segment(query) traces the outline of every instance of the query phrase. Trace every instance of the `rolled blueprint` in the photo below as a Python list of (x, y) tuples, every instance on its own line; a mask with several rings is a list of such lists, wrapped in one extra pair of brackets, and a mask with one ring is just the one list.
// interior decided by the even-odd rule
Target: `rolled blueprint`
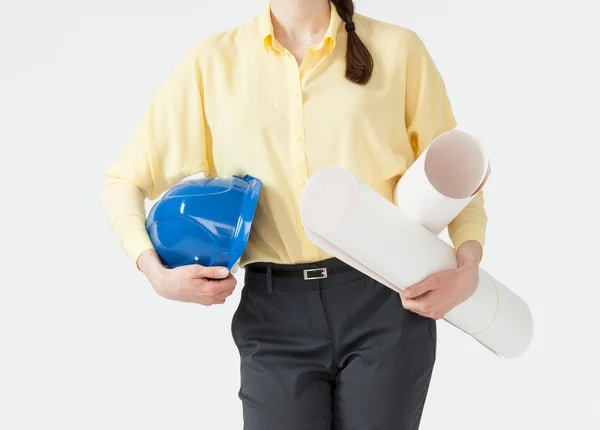
[(414, 162), (398, 182), (394, 191), (394, 202), (402, 209), (405, 214), (437, 235), (446, 228), (456, 216), (474, 197), (483, 187), (490, 173), (490, 165), (482, 144), (474, 137), (466, 132), (455, 129), (439, 135)]
[[(320, 248), (398, 292), (439, 271), (456, 268), (456, 260), (454, 249), (435, 234), (406, 215), (397, 207), (342, 167), (331, 166), (319, 170), (309, 179), (301, 199), (301, 217), (308, 239)], [(500, 356), (507, 358), (516, 357), (525, 351), (531, 340), (533, 327), (530, 311), (522, 299), (481, 269), (478, 289), (468, 300), (457, 306), (445, 316), (445, 320), (462, 330)]]

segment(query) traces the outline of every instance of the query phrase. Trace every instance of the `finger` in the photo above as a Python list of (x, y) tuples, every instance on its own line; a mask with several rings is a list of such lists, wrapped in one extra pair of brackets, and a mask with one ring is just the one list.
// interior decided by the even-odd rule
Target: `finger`
[(229, 290), (233, 291), (237, 283), (236, 278), (232, 276), (222, 280), (210, 280), (203, 285), (202, 292), (203, 293), (210, 296), (216, 297), (220, 294), (228, 291)]
[(415, 313), (419, 313), (418, 308), (416, 304), (416, 302), (409, 300), (405, 300), (403, 303), (403, 308), (404, 306), (405, 310)]
[(222, 301), (224, 302), (226, 299), (232, 295), (235, 289), (236, 288), (232, 288), (218, 294), (214, 299), (216, 303), (218, 303)]
[(216, 299), (210, 302), (212, 306), (213, 305), (220, 305), (225, 303), (226, 299), (227, 298), (221, 298), (223, 299), (216, 300)]
[(429, 316), (431, 310), (430, 297), (426, 295), (416, 299), (402, 298), (402, 303), (405, 309), (414, 313), (416, 313), (422, 316)]
[(197, 296), (196, 301), (205, 305), (210, 306), (217, 304), (224, 304), (227, 298), (233, 294), (234, 288), (221, 292), (215, 296), (208, 297), (204, 295)]
[(193, 278), (221, 279), (225, 279), (229, 276), (230, 272), (227, 267), (215, 266), (208, 267), (199, 265), (191, 265), (189, 271), (190, 269), (190, 276)]
[(421, 296), (425, 294), (430, 291), (437, 289), (437, 280), (435, 275), (431, 275), (431, 276), (422, 281), (407, 288), (401, 292), (401, 295), (405, 297), (416, 298)]

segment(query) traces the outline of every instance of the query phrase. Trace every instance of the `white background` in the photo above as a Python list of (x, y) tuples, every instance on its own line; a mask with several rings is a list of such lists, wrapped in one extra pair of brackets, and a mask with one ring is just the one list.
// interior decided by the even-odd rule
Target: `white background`
[[(99, 204), (104, 170), (129, 138), (153, 94), (182, 54), (199, 38), (234, 27), (262, 11), (264, 0), (225, 1), (159, 0), (46, 1), (0, 0), (0, 233), (0, 429), (241, 429), (241, 409), (238, 399), (238, 358), (229, 331), (230, 318), (239, 300), (239, 290), (224, 306), (207, 308), (160, 299), (125, 256), (110, 233)], [(486, 207), (489, 215), (488, 240), (482, 266), (530, 303), (536, 323), (534, 341), (524, 357), (503, 361), (446, 323), (440, 321), (438, 359), (421, 429), (599, 429), (598, 310), (599, 301), (598, 158), (600, 107), (600, 33), (592, 1), (398, 1), (357, 1), (358, 12), (415, 29), (426, 43), (446, 81), (460, 127), (477, 134), (487, 146), (494, 168), (486, 190)]]

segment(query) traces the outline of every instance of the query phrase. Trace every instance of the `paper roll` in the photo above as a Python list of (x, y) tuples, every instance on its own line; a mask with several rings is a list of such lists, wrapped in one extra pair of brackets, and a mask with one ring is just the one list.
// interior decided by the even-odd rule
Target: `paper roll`
[[(346, 170), (340, 167), (326, 167), (316, 172), (307, 182), (301, 200), (301, 218), (309, 239), (319, 241), (318, 246), (341, 259), (339, 250), (354, 260), (353, 267), (365, 272), (376, 273), (383, 284), (399, 292), (409, 286), (421, 281), (426, 275), (457, 267), (453, 249), (435, 235), (403, 214), (400, 210)], [(329, 252), (332, 247), (336, 252)]]
[[(345, 169), (333, 166), (321, 169), (309, 179), (301, 199), (301, 217), (308, 239), (320, 248), (342, 260), (388, 287), (398, 292), (439, 271), (456, 268), (456, 260), (453, 248), (430, 231), (407, 216), (403, 212)], [(470, 335), (500, 356), (510, 358), (520, 355), (527, 347), (531, 339), (532, 321), (529, 309), (522, 299), (482, 271), (477, 291), (466, 301), (452, 310), (444, 319)]]
[(450, 223), (483, 187), (490, 173), (490, 164), (482, 145), (475, 137), (463, 131), (452, 130), (438, 136), (414, 162), (398, 182), (394, 190), (394, 202), (406, 215), (438, 236)]
[(445, 317), (447, 321), (460, 328), (492, 351), (505, 358), (515, 358), (522, 354), (528, 347), (533, 336), (533, 322), (530, 310), (524, 300), (482, 269), (479, 269), (479, 285), (474, 295), (468, 300), (452, 309)]

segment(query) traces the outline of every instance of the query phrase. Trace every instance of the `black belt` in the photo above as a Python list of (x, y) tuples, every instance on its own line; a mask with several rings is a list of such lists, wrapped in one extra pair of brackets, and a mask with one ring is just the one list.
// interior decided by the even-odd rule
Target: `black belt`
[[(298, 269), (294, 268), (294, 265), (290, 265), (284, 268), (279, 265), (271, 265), (271, 275), (275, 277), (286, 278), (300, 278), (305, 280), (322, 279), (326, 278), (330, 275), (353, 269), (352, 267), (338, 260), (336, 264), (332, 264), (332, 260), (327, 260), (323, 262), (312, 264), (317, 267), (310, 267), (310, 265), (304, 264), (300, 264)], [(258, 274), (268, 274), (267, 263), (253, 263), (245, 267), (246, 272)]]

